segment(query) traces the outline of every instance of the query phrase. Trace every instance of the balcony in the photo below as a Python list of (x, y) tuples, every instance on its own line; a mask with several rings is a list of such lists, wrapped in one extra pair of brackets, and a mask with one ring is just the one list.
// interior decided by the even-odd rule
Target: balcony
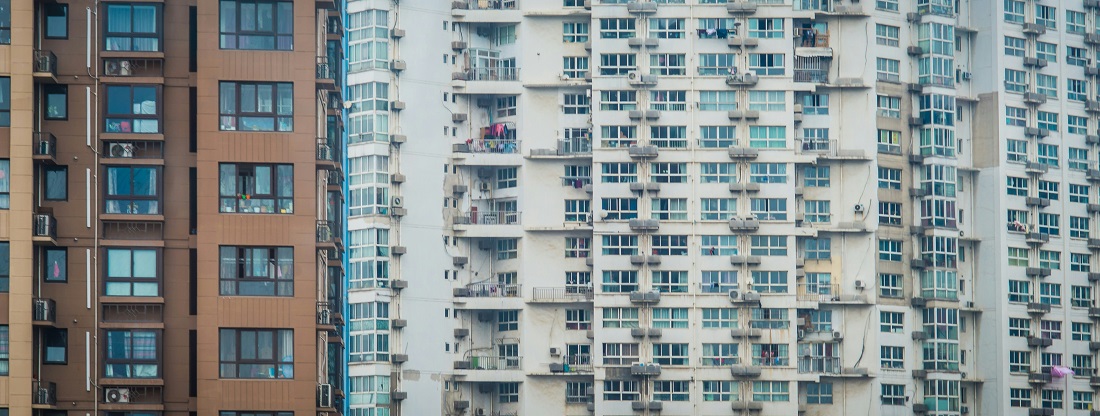
[(453, 218), (453, 229), (457, 232), (461, 232), (460, 237), (476, 238), (509, 237), (521, 237), (523, 233), (521, 223), (522, 213), (518, 211), (484, 211), (473, 209)]
[(318, 56), (316, 59), (316, 72), (315, 70), (317, 88), (327, 90), (336, 90), (336, 81), (338, 70), (335, 63), (330, 63), (328, 56)]
[(532, 303), (588, 303), (593, 301), (593, 292), (591, 288), (585, 287), (537, 287), (533, 289), (531, 300)]
[(318, 330), (325, 331), (334, 331), (339, 323), (340, 315), (338, 309), (328, 302), (317, 302), (316, 309), (316, 323), (318, 326)]
[(32, 70), (35, 81), (42, 82), (57, 83), (57, 57), (52, 51), (34, 50), (33, 55), (33, 68)]
[(809, 28), (795, 28), (795, 36), (793, 41), (795, 49), (795, 55), (802, 57), (825, 57), (832, 58), (833, 52), (830, 43), (830, 37), (828, 31), (821, 33), (815, 29)]
[(163, 77), (164, 69), (164, 60), (160, 58), (108, 58), (104, 60), (104, 75), (110, 77), (157, 78)]
[(520, 22), (523, 16), (519, 10), (518, 4), (518, 0), (469, 0), (465, 1), (453, 1), (451, 13), (453, 18), (458, 22), (481, 23), (510, 23)]
[(522, 285), (518, 284), (485, 282), (486, 283), (472, 283), (460, 288), (453, 289), (453, 302), (457, 304), (456, 308), (475, 310), (510, 309), (523, 309)]
[(40, 161), (50, 164), (54, 164), (56, 160), (56, 151), (57, 149), (56, 138), (52, 133), (44, 132), (34, 132), (32, 136), (33, 138), (33, 160)]
[(336, 249), (339, 230), (335, 222), (327, 220), (318, 220), (316, 223), (316, 241), (318, 245), (318, 248)]
[(839, 357), (818, 357), (806, 356), (798, 359), (798, 372), (804, 374), (832, 374), (839, 375), (842, 371)]
[(838, 140), (833, 139), (795, 138), (796, 153), (812, 155), (816, 155), (821, 159), (842, 160), (866, 161), (870, 159), (865, 151), (861, 149), (840, 149)]
[(797, 300), (805, 302), (812, 302), (838, 304), (864, 304), (869, 303), (866, 295), (861, 293), (851, 294), (842, 293), (841, 288), (839, 284), (822, 284), (798, 283), (797, 288)]
[(550, 363), (549, 368), (551, 373), (564, 373), (568, 374), (583, 373), (593, 373), (593, 367), (590, 354), (579, 354), (577, 355), (569, 355), (562, 357), (561, 363)]
[(56, 303), (53, 299), (45, 298), (34, 298), (32, 301), (32, 320), (34, 325), (39, 325), (52, 326), (56, 321)]
[(459, 361), (454, 361), (453, 365), (456, 376), (463, 377), (463, 381), (472, 383), (483, 382), (518, 381), (524, 377), (521, 372), (522, 362), (522, 356), (481, 355), (470, 355)]
[(342, 158), (336, 147), (331, 144), (330, 143), (327, 138), (318, 138), (317, 141), (316, 154), (317, 166), (321, 169), (333, 171), (338, 170)]
[(32, 383), (32, 405), (36, 408), (44, 408), (53, 407), (57, 405), (56, 383), (52, 382), (46, 382), (35, 380)]
[(529, 158), (536, 159), (559, 159), (582, 158), (591, 158), (592, 152), (591, 139), (587, 137), (574, 138), (558, 140), (555, 148), (549, 149), (531, 149)]
[(750, 87), (756, 85), (759, 81), (759, 77), (755, 73), (749, 72), (744, 73), (727, 75), (726, 84), (730, 86)]
[(515, 95), (521, 93), (523, 88), (520, 82), (520, 68), (512, 67), (476, 67), (468, 68), (461, 72), (452, 73), (452, 87), (456, 88), (456, 94), (482, 95)]
[(39, 213), (34, 214), (32, 240), (36, 244), (56, 245), (57, 231), (57, 223), (52, 213)]
[(483, 136), (469, 139), (464, 143), (457, 143), (452, 145), (452, 157), (456, 159), (456, 163), (469, 166), (517, 166), (523, 164), (520, 157), (521, 141), (513, 138), (496, 138), (492, 136)]

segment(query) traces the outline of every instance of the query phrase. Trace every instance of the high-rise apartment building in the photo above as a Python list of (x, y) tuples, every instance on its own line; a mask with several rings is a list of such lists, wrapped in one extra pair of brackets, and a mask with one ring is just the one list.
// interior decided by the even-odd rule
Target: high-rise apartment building
[(343, 406), (342, 265), (342, 30), (340, 2), (272, 0), (70, 2), (2, 0), (0, 6), (0, 290), (0, 415), (275, 415), (338, 414)]

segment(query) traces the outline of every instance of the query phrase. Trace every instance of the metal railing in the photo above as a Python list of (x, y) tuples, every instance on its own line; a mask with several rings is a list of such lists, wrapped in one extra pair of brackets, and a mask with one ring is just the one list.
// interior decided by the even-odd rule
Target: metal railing
[(567, 355), (562, 358), (562, 363), (564, 366), (564, 372), (593, 372), (593, 367), (592, 358), (590, 354), (578, 354), (574, 355)]
[(518, 0), (468, 0), (465, 4), (467, 9), (472, 10), (514, 10), (518, 9)]
[(34, 64), (33, 72), (38, 73), (48, 73), (52, 75), (56, 75), (57, 69), (57, 58), (54, 52), (42, 50), (33, 50), (34, 59), (33, 66)]
[(317, 141), (316, 160), (321, 161), (327, 161), (331, 162), (336, 160), (336, 154), (335, 150), (332, 145), (331, 146), (326, 138), (318, 138)]
[(57, 401), (56, 392), (56, 383), (52, 382), (46, 382), (35, 380), (32, 383), (32, 405), (42, 405), (55, 406)]
[(105, 141), (107, 150), (103, 155), (104, 158), (122, 159), (156, 159), (163, 158), (163, 142), (159, 141), (139, 141), (129, 142)]
[(797, 300), (802, 301), (827, 302), (862, 302), (866, 300), (865, 296), (861, 294), (849, 294), (841, 293), (840, 284), (825, 284), (799, 283), (797, 286)]
[(52, 214), (44, 213), (34, 214), (34, 220), (33, 237), (43, 237), (56, 238), (57, 234), (57, 224)]
[(319, 325), (334, 325), (333, 315), (335, 312), (331, 306), (328, 302), (317, 302), (316, 311), (316, 323)]
[(829, 47), (829, 32), (822, 33), (812, 28), (795, 28), (794, 47)]
[(52, 133), (44, 132), (33, 132), (33, 156), (48, 156), (52, 158), (56, 157), (56, 138)]
[(828, 83), (828, 75), (829, 71), (826, 69), (795, 69), (793, 72), (793, 81), (796, 82), (819, 83)]
[(510, 370), (521, 368), (522, 356), (507, 356), (485, 355), (474, 355), (467, 358), (470, 363), (470, 370)]
[(318, 56), (316, 66), (316, 79), (335, 79), (336, 70), (335, 66), (329, 63), (329, 58), (326, 56)]
[(811, 356), (798, 358), (798, 373), (829, 374), (838, 374), (841, 372), (840, 357), (816, 357)]
[(473, 283), (466, 286), (469, 297), (519, 297), (522, 293), (522, 285), (518, 284), (492, 283)]
[(127, 77), (162, 77), (164, 73), (164, 61), (160, 58), (108, 58), (104, 60), (104, 75), (108, 76)]
[(466, 81), (517, 81), (519, 76), (519, 68), (515, 67), (489, 67), (485, 68), (470, 68), (465, 71)]
[(318, 243), (329, 243), (334, 242), (336, 230), (334, 221), (318, 220), (316, 224), (316, 239)]
[(593, 298), (593, 292), (591, 288), (585, 287), (537, 287), (533, 288), (532, 301), (552, 302), (555, 301), (591, 301)]
[(464, 216), (469, 220), (469, 224), (476, 225), (515, 225), (520, 223), (521, 217), (521, 212), (517, 211), (469, 211)]
[(53, 299), (45, 298), (34, 298), (32, 301), (32, 307), (33, 321), (56, 322), (56, 303)]
[(473, 139), (466, 143), (467, 149), (469, 153), (483, 153), (506, 154), (517, 154), (520, 150), (520, 141), (512, 139), (488, 139), (478, 138)]
[(586, 138), (574, 138), (559, 140), (557, 143), (557, 151), (559, 155), (567, 155), (592, 154), (592, 146), (590, 138), (584, 137)]

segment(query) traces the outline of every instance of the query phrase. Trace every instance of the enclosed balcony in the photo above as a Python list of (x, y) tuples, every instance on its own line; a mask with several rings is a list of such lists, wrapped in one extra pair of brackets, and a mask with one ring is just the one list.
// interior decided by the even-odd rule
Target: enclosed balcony
[(318, 248), (331, 249), (329, 250), (336, 249), (339, 229), (334, 221), (324, 220), (318, 220), (316, 223), (316, 241), (318, 245)]
[(163, 77), (164, 71), (164, 60), (161, 58), (104, 58), (103, 75), (110, 77), (154, 78), (159, 78)]
[(798, 359), (798, 372), (805, 374), (841, 374), (841, 366), (840, 357), (803, 356)]
[(453, 226), (455, 231), (460, 233), (459, 237), (481, 238), (488, 237), (522, 237), (521, 212), (506, 210), (480, 210), (475, 207), (469, 211), (453, 218)]

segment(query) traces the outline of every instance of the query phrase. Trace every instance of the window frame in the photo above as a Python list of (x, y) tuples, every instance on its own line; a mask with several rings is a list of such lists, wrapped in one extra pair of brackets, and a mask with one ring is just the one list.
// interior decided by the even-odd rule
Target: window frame
[[(294, 379), (294, 353), (293, 349), (294, 341), (294, 330), (281, 328), (219, 328), (219, 370), (218, 379)], [(242, 334), (250, 332), (257, 336), (262, 333), (268, 333), (271, 337), (271, 353), (272, 359), (242, 359)], [(241, 365), (260, 366), (271, 366), (270, 377), (248, 377), (242, 376)], [(291, 346), (290, 361), (286, 361), (286, 354), (280, 350), (280, 337), (284, 337), (289, 333), (289, 345)], [(228, 359), (223, 355), (225, 352), (227, 335), (232, 338), (233, 357)], [(227, 376), (227, 366), (232, 366), (234, 376)], [(255, 345), (257, 349), (261, 347), (257, 337)]]
[[(246, 214), (294, 214), (294, 165), (290, 164), (260, 163), (228, 163), (219, 163), (219, 178), (218, 182), (219, 198), (219, 213)], [(241, 182), (251, 178), (251, 189), (256, 189), (256, 171), (258, 167), (270, 167), (270, 181), (269, 188), (271, 193), (265, 194), (245, 194), (239, 193), (243, 188), (249, 189), (248, 183)], [(233, 195), (224, 194), (226, 188), (224, 175), (229, 174), (227, 167), (232, 167), (233, 183), (232, 187), (237, 193)], [(271, 205), (253, 205), (249, 202), (247, 206), (242, 206), (242, 201), (266, 201), (270, 199)], [(241, 176), (242, 168), (250, 169), (251, 176)], [(290, 194), (286, 195), (284, 191), (286, 184), (290, 185)], [(287, 172), (285, 168), (289, 168), (290, 178), (281, 177)], [(226, 205), (232, 200), (232, 207)], [(259, 195), (261, 198), (253, 198), (254, 195)]]
[[(290, 133), (294, 132), (294, 82), (228, 81), (219, 81), (218, 88), (219, 131), (248, 132), (267, 132)], [(255, 101), (254, 106), (258, 111), (247, 112), (241, 110), (242, 104), (242, 87), (250, 87), (255, 88)], [(260, 122), (271, 118), (272, 129), (245, 129), (242, 125), (242, 119), (255, 119)], [(259, 111), (261, 106), (260, 91), (261, 87), (271, 87), (271, 111)], [(287, 100), (290, 105), (289, 112), (283, 112), (281, 106), (282, 94), (289, 92), (290, 96)], [(232, 89), (232, 110), (226, 107), (231, 104), (226, 101), (225, 94), (230, 91), (226, 89)]]

